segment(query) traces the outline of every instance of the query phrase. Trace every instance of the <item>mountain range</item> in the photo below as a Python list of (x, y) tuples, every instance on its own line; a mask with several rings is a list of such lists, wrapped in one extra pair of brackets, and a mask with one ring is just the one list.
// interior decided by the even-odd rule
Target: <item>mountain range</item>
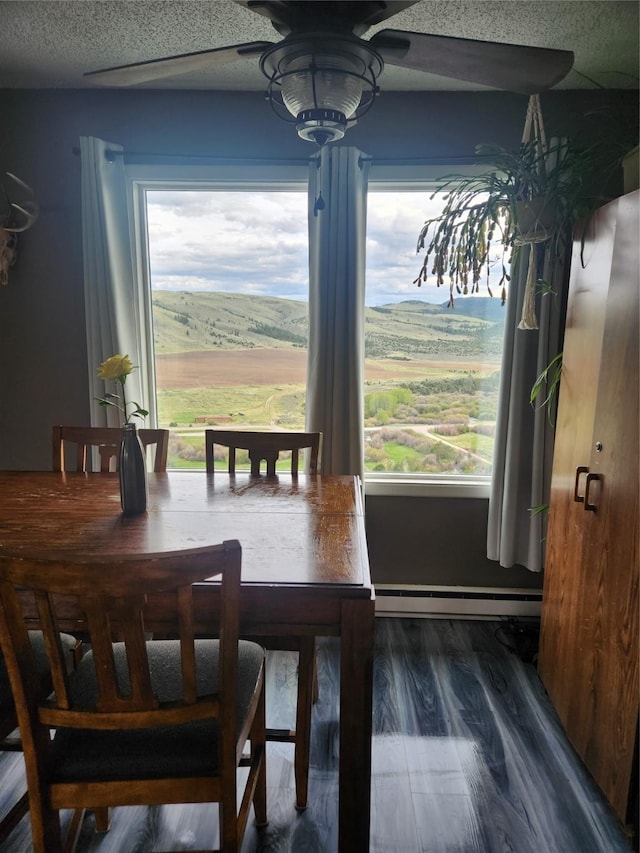
[[(284, 349), (306, 347), (308, 331), (308, 303), (274, 297), (214, 292), (156, 291), (152, 293), (155, 348), (158, 354), (225, 349), (250, 349), (258, 347)], [(418, 358), (437, 354), (442, 357), (475, 357), (480, 353), (499, 356), (501, 352), (505, 309), (496, 297), (459, 297), (453, 310), (444, 303), (436, 305), (418, 299), (365, 308), (365, 353), (368, 358)]]

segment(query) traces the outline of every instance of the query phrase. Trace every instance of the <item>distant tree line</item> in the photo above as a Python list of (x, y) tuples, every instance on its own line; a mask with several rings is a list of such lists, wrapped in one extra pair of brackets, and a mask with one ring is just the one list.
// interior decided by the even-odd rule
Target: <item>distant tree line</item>
[(255, 321), (251, 326), (248, 327), (247, 332), (261, 335), (275, 339), (292, 343), (299, 346), (307, 346), (307, 337), (303, 336), (282, 328)]

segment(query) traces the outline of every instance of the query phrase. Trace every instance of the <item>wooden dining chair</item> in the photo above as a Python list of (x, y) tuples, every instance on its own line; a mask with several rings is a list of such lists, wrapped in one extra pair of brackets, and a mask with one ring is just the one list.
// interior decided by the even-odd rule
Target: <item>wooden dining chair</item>
[[(52, 430), (52, 466), (54, 471), (65, 471), (66, 453), (66, 444), (72, 444), (76, 446), (74, 465), (73, 470), (85, 472), (91, 470), (90, 449), (96, 446), (100, 459), (100, 472), (116, 471), (120, 444), (122, 437), (122, 429), (115, 427), (80, 427), (55, 425)], [(155, 451), (153, 467), (154, 472), (166, 472), (168, 450), (169, 430), (163, 429), (141, 429), (136, 430), (145, 450), (151, 445), (155, 445)]]
[[(295, 743), (294, 765), (296, 788), (296, 809), (301, 810), (307, 808), (312, 709), (318, 693), (315, 637), (306, 635), (284, 637), (264, 636), (257, 638), (267, 649), (298, 651), (298, 682), (295, 730), (267, 729), (267, 740)], [(308, 471), (312, 474), (318, 473), (318, 458), (322, 435), (318, 432), (253, 431), (206, 429), (205, 434), (205, 455), (207, 472), (213, 473), (215, 448), (217, 444), (229, 449), (227, 469), (230, 474), (235, 473), (237, 450), (248, 450), (251, 466), (251, 476), (260, 476), (260, 462), (266, 461), (266, 476), (276, 476), (276, 464), (281, 452), (291, 452), (290, 472), (295, 476), (298, 472), (299, 464), (298, 454), (300, 450), (309, 449)]]
[(297, 475), (299, 466), (299, 451), (309, 449), (309, 456), (307, 470), (309, 474), (316, 474), (318, 470), (318, 460), (321, 437), (320, 432), (258, 431), (206, 429), (205, 434), (205, 454), (207, 471), (214, 472), (215, 445), (219, 445), (228, 449), (228, 458), (227, 471), (232, 474), (236, 472), (236, 450), (244, 450), (248, 452), (252, 476), (260, 476), (261, 461), (266, 461), (266, 476), (276, 476), (276, 464), (281, 453), (291, 452), (290, 474)]
[[(264, 649), (256, 643), (238, 640), (241, 551), (240, 542), (231, 539), (223, 544), (144, 557), (89, 554), (59, 561), (0, 556), (0, 640), (7, 665), (23, 739), (34, 853), (60, 853), (63, 848), (59, 809), (75, 810), (65, 844), (74, 845), (85, 809), (95, 809), (97, 829), (108, 830), (108, 808), (118, 806), (218, 802), (220, 820), (220, 850), (224, 853), (239, 853), (252, 804), (257, 824), (266, 824), (266, 782), (264, 692)], [(72, 596), (85, 617), (89, 648), (71, 678), (66, 671), (56, 628), (55, 595)], [(220, 639), (194, 639), (192, 584), (219, 575), (221, 583)], [(25, 588), (35, 592), (55, 693), (44, 701), (37, 687), (37, 669), (20, 605)], [(162, 641), (145, 639), (145, 605), (147, 596), (161, 595), (175, 616), (179, 639)], [(249, 766), (238, 809), (238, 766), (244, 762)], [(112, 642), (113, 633), (124, 636), (124, 642)], [(249, 740), (248, 758), (242, 758)]]
[[(23, 751), (22, 740), (19, 736), (17, 714), (8, 673), (3, 657), (0, 653), (0, 751)], [(39, 687), (39, 694), (43, 699), (52, 692), (52, 680), (42, 633), (38, 631), (29, 631), (28, 638), (33, 652)], [(0, 822), (0, 845), (5, 840), (29, 809), (28, 791), (24, 793), (11, 807)], [(61, 633), (60, 640), (67, 670), (71, 672), (78, 665), (82, 651), (82, 642), (70, 635)]]

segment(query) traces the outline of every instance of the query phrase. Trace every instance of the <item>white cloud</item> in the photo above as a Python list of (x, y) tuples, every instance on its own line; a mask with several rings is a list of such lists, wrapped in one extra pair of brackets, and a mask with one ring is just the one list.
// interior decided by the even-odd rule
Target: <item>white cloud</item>
[(215, 290), (260, 294), (277, 292), (286, 297), (306, 298), (308, 271), (306, 226), (306, 195), (302, 193), (214, 192), (194, 191), (190, 192), (149, 192), (147, 205), (152, 281), (154, 289), (191, 290)]
[[(307, 197), (305, 192), (205, 191), (149, 191), (147, 205), (152, 285), (154, 289), (185, 290), (214, 290), (306, 299), (308, 294)], [(430, 199), (430, 192), (418, 192), (370, 192), (367, 217), (367, 304), (375, 305), (412, 299), (441, 303), (448, 299), (448, 289), (430, 284), (419, 288), (414, 284), (425, 253), (416, 254), (417, 239), (424, 221), (436, 214), (442, 202)]]

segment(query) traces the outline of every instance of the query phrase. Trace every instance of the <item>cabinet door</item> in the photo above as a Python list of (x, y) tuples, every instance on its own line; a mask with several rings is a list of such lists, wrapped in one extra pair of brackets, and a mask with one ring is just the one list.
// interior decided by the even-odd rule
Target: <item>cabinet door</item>
[(589, 463), (589, 484), (585, 498), (585, 556), (577, 632), (579, 688), (574, 695), (566, 723), (574, 745), (623, 822), (626, 818), (638, 720), (638, 572), (639, 382), (639, 363), (638, 194), (620, 199), (605, 324), (595, 423)]
[[(588, 400), (591, 418), (591, 434), (586, 423), (579, 429), (571, 413), (558, 414), (544, 598), (540, 673), (569, 737), (622, 821), (626, 821), (638, 720), (638, 425), (639, 421), (638, 280), (638, 196), (637, 192), (605, 207), (596, 222), (592, 270), (576, 271), (571, 300), (585, 299), (584, 281), (610, 268), (609, 285), (599, 282), (607, 297), (600, 318), (592, 317), (596, 333), (586, 329), (581, 351), (592, 345), (599, 364), (598, 381), (593, 385), (593, 373), (584, 374), (582, 388), (570, 382), (575, 365), (572, 334), (567, 335), (559, 408), (581, 408)], [(589, 470), (579, 477), (578, 502), (574, 493), (575, 470), (582, 466)], [(567, 384), (575, 393), (565, 394)]]
[(617, 202), (599, 211), (583, 247), (584, 267), (581, 258), (580, 244), (576, 241), (572, 256), (562, 370), (557, 414), (545, 563), (539, 663), (539, 671), (548, 693), (562, 721), (566, 726), (570, 702), (574, 695), (576, 677), (578, 604), (583, 576), (584, 526), (584, 504), (575, 500), (576, 485), (580, 496), (584, 495), (586, 474), (577, 475), (578, 468), (587, 466), (591, 451), (607, 295), (613, 258)]

